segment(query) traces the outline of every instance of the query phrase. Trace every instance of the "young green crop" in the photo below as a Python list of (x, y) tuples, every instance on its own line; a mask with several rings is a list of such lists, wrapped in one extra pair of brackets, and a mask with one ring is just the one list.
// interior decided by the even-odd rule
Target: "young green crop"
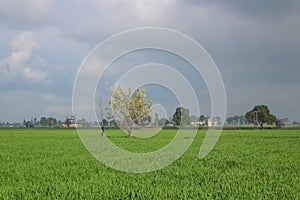
[[(0, 129), (0, 199), (135, 199), (300, 199), (300, 131), (287, 130), (263, 130), (223, 131), (220, 139), (210, 154), (200, 161), (198, 157), (199, 149), (206, 131), (199, 131), (192, 145), (182, 157), (164, 169), (150, 173), (140, 174), (130, 174), (117, 171), (107, 167), (92, 157), (82, 144), (75, 130), (65, 129), (50, 130), (46, 129)], [(170, 141), (176, 133), (174, 130), (165, 130), (150, 139), (130, 138), (120, 131), (107, 129), (106, 132), (111, 141), (120, 147), (135, 152), (149, 152), (162, 147)]]

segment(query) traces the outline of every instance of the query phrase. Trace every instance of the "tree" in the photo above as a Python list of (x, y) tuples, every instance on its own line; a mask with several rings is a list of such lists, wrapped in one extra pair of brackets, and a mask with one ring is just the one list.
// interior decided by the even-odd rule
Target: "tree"
[(110, 108), (106, 108), (103, 110), (105, 110), (107, 114), (106, 115), (107, 120), (108, 122), (108, 126), (113, 126), (109, 123), (112, 121), (113, 121), (113, 117), (110, 110), (108, 109)]
[(45, 117), (41, 117), (40, 121), (40, 125), (44, 127), (45, 126), (47, 126), (47, 118)]
[(84, 118), (80, 119), (76, 121), (72, 120), (74, 121), (71, 120), (72, 123), (71, 124), (75, 123), (78, 124), (76, 125), (81, 124), (79, 125), (85, 128), (92, 126), (91, 125), (91, 123)]
[(233, 117), (228, 117), (227, 119), (227, 123), (230, 124), (234, 124), (234, 122)]
[(284, 118), (282, 119), (277, 119), (275, 123), (276, 123), (276, 127), (278, 128), (282, 128), (283, 127), (288, 123), (289, 119), (288, 118)]
[(190, 116), (190, 121), (193, 122), (198, 122), (199, 121), (199, 117), (194, 116), (196, 115), (191, 115), (193, 116)]
[(109, 126), (108, 125), (108, 121), (105, 119), (104, 119), (100, 122), (100, 126), (101, 125), (105, 127)]
[(69, 128), (72, 123), (72, 119), (67, 117), (64, 123), (66, 124), (68, 128)]
[(240, 124), (246, 124), (246, 119), (244, 115), (241, 115), (239, 118)]
[(208, 125), (208, 121), (210, 118), (210, 117), (202, 115), (199, 117), (199, 122), (200, 122), (202, 126), (207, 126)]
[(131, 91), (130, 87), (127, 91), (123, 90), (119, 85), (114, 88), (111, 88), (111, 97), (108, 103), (111, 105), (112, 109), (115, 119), (120, 120), (127, 126), (128, 136), (132, 136), (132, 131), (134, 123), (140, 126), (143, 126), (151, 122), (150, 114), (152, 111), (152, 101), (146, 101), (147, 96), (145, 90), (141, 89), (135, 90), (131, 96)]
[(227, 120), (226, 118), (228, 124), (237, 125), (247, 124), (246, 123), (246, 119), (244, 115), (239, 116), (237, 115), (235, 116), (228, 117)]
[(261, 129), (262, 127), (263, 129), (263, 124), (268, 123), (268, 124), (272, 124), (276, 122), (276, 116), (270, 113), (268, 106), (264, 105), (256, 105), (252, 110), (246, 113), (245, 118), (246, 118), (248, 122), (255, 124), (259, 124)]
[(52, 117), (48, 117), (46, 121), (47, 121), (47, 126), (50, 127), (56, 127), (57, 125), (57, 120), (56, 119)]
[(117, 122), (115, 120), (111, 120), (110, 122), (109, 120), (110, 127), (117, 127)]
[(155, 113), (154, 121), (154, 125), (157, 126), (158, 126), (159, 122), (159, 117), (158, 113)]
[(220, 125), (221, 123), (221, 117), (217, 116), (212, 119), (214, 123), (214, 125)]
[(165, 118), (163, 118), (158, 121), (158, 126), (164, 126), (168, 124), (169, 123), (171, 122), (167, 119)]
[(177, 126), (186, 126), (190, 125), (190, 121), (189, 110), (186, 108), (182, 107), (178, 107), (173, 115), (173, 120)]
[(23, 123), (26, 127), (27, 128), (33, 128), (34, 126), (32, 119), (31, 121), (27, 121), (24, 119)]
[(201, 122), (205, 122), (207, 119), (208, 118), (203, 115), (202, 114), (199, 118), (200, 123)]

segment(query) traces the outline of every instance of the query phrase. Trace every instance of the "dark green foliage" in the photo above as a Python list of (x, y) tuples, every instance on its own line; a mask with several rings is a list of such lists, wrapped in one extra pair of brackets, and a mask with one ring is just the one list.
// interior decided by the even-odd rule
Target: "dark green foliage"
[(103, 119), (100, 124), (103, 126), (107, 127), (108, 125), (108, 121), (105, 119)]
[(158, 126), (164, 126), (170, 123), (170, 121), (168, 119), (164, 118), (160, 119), (158, 122)]
[(33, 128), (34, 126), (34, 125), (33, 121), (28, 121), (24, 120), (23, 123), (23, 125), (27, 128)]
[(190, 125), (190, 119), (189, 110), (186, 108), (182, 107), (178, 107), (175, 112), (173, 116), (173, 120), (177, 126), (186, 126)]
[(40, 125), (43, 127), (46, 127), (47, 125), (47, 118), (45, 117), (41, 117), (40, 121)]
[[(0, 199), (300, 199), (300, 130), (247, 130), (223, 131), (221, 137), (216, 146), (208, 156), (201, 160), (198, 159), (199, 148), (203, 141), (205, 131), (201, 130), (187, 152), (179, 159), (169, 166), (161, 170), (144, 174), (129, 174), (110, 169), (93, 158), (83, 146), (75, 130), (65, 129), (48, 130), (44, 129), (0, 129)], [(111, 141), (122, 148), (135, 152), (148, 152), (162, 147), (174, 138), (177, 130), (166, 130), (149, 139), (129, 138), (119, 130), (108, 128), (107, 133)]]
[(263, 128), (263, 124), (267, 123), (270, 124), (274, 124), (276, 121), (276, 116), (270, 113), (268, 106), (264, 105), (256, 105), (253, 109), (245, 114), (246, 120), (249, 122), (254, 124), (258, 123), (259, 124), (261, 128)]

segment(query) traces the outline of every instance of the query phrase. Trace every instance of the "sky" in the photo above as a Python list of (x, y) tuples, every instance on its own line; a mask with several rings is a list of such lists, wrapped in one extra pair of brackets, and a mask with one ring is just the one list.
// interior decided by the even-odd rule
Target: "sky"
[[(300, 95), (300, 53), (300, 2), (296, 0), (279, 1), (279, 0), (228, 1), (190, 0), (185, 1), (165, 0), (110, 0), (105, 1), (91, 0), (67, 0), (63, 1), (53, 0), (0, 0), (0, 109), (0, 121), (22, 122), (24, 118), (28, 120), (34, 117), (51, 116), (63, 120), (72, 113), (72, 94), (77, 72), (84, 59), (95, 46), (112, 35), (129, 29), (145, 27), (159, 27), (176, 30), (190, 36), (204, 47), (218, 67), (224, 82), (227, 99), (227, 116), (238, 115), (243, 115), (257, 104), (263, 104), (268, 105), (272, 113), (281, 118), (288, 118), (292, 121), (300, 121), (299, 103)], [(129, 55), (118, 61), (119, 65), (127, 66), (151, 62), (159, 62), (174, 66), (183, 61), (178, 61), (166, 53), (161, 53), (146, 51), (134, 54), (134, 64)], [(148, 87), (149, 93), (155, 101), (167, 106), (172, 93), (165, 88)], [(202, 114), (209, 115), (210, 110), (209, 94), (202, 90), (197, 93), (197, 97), (201, 99)], [(115, 80), (123, 72), (119, 67), (111, 68), (112, 73), (107, 75), (106, 80)], [(195, 77), (206, 90), (203, 80), (193, 76), (191, 70), (183, 70), (185, 74), (192, 81)], [(99, 89), (107, 90), (110, 84), (100, 82)], [(169, 114), (176, 110), (171, 108), (166, 108)], [(198, 85), (196, 81), (191, 85)]]

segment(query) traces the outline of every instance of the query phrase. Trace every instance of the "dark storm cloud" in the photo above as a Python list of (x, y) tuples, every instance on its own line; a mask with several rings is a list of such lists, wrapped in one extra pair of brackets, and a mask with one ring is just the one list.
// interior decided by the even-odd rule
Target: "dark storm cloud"
[(283, 16), (288, 15), (292, 12), (298, 12), (299, 6), (300, 6), (300, 2), (297, 0), (288, 0), (284, 1), (278, 0), (254, 0), (250, 1), (242, 0), (241, 1), (235, 0), (216, 0), (212, 1), (208, 0), (188, 0), (189, 3), (196, 5), (210, 4), (217, 5), (231, 12), (236, 14), (247, 15), (254, 17), (264, 18), (268, 19), (273, 20), (278, 17), (282, 17)]
[[(83, 59), (93, 47), (111, 35), (132, 28), (150, 26), (156, 26), (174, 29), (187, 34), (204, 46), (218, 66), (223, 76), (227, 92), (229, 115), (242, 114), (250, 109), (255, 104), (260, 103), (269, 104), (276, 115), (300, 120), (298, 101), (300, 97), (300, 80), (298, 76), (300, 72), (300, 61), (299, 57), (300, 47), (300, 1), (296, 0), (278, 1), (264, 0), (245, 1), (223, 0), (191, 0), (183, 1), (161, 0), (146, 1), (134, 0), (106, 1), (83, 0), (65, 1), (40, 0), (22, 1), (14, 0), (8, 1), (0, 0), (0, 29), (2, 49), (0, 51), (0, 58), (4, 62), (13, 51), (10, 47), (10, 43), (21, 32), (25, 30), (33, 31), (40, 47), (32, 53), (44, 60), (43, 65), (31, 66), (29, 63), (28, 68), (34, 67), (44, 69), (48, 74), (47, 79), (40, 83), (27, 81), (14, 78), (7, 82), (0, 82), (0, 93), (7, 94), (7, 99), (18, 96), (21, 106), (22, 94), (26, 98), (32, 96), (25, 94), (32, 93), (41, 96), (58, 96), (59, 102), (54, 102), (51, 108), (53, 113), (63, 106), (66, 113), (71, 111), (71, 105), (67, 103), (71, 99), (72, 87), (78, 67)], [(20, 113), (15, 110), (10, 119), (22, 119), (26, 112)], [(42, 101), (34, 100), (35, 104), (49, 111)], [(3, 105), (9, 109), (14, 110), (8, 99)], [(27, 106), (29, 113), (33, 109)], [(25, 92), (14, 92), (20, 89)]]
[[(300, 86), (300, 80), (298, 77), (300, 73), (300, 61), (299, 57), (300, 47), (300, 17), (299, 13), (300, 7), (300, 2), (295, 0), (283, 1), (188, 1), (190, 6), (195, 10), (206, 11), (200, 8), (207, 8), (210, 10), (204, 15), (194, 15), (189, 26), (196, 24), (190, 31), (206, 48), (219, 67), (222, 73), (227, 90), (228, 104), (228, 114), (242, 114), (255, 104), (260, 103), (269, 104), (279, 118), (289, 116), (293, 119), (299, 119), (299, 109), (296, 109), (297, 101), (300, 97)], [(198, 35), (193, 32), (198, 29)], [(288, 102), (289, 106), (283, 105)]]

